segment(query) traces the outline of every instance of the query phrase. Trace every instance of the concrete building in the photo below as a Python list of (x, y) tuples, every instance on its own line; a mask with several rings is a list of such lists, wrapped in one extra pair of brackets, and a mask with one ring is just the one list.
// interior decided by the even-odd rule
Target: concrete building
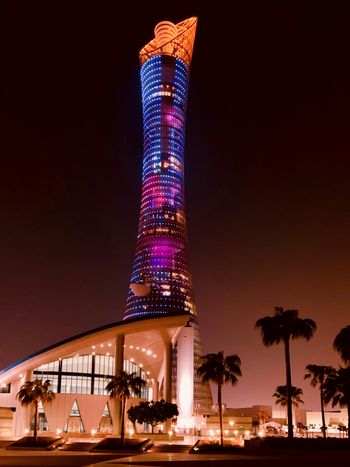
[[(341, 436), (348, 424), (348, 416), (347, 409), (342, 409), (338, 410), (325, 410), (325, 421), (327, 428), (327, 435), (332, 436)], [(321, 411), (306, 411), (306, 424), (309, 432), (321, 433), (322, 421)]]
[[(107, 433), (118, 432), (119, 428), (118, 406), (108, 396), (105, 387), (113, 374), (123, 368), (130, 373), (136, 371), (148, 382), (142, 394), (143, 399), (158, 399), (160, 395), (169, 399), (172, 383), (171, 348), (189, 320), (189, 315), (182, 314), (148, 319), (132, 319), (108, 325), (92, 330), (58, 343), (29, 356), (0, 372), (0, 434), (21, 436), (29, 430), (33, 414), (33, 408), (22, 408), (15, 397), (21, 385), (26, 381), (36, 378), (51, 381), (56, 395), (55, 400), (41, 408), (40, 428), (48, 432), (91, 433)], [(135, 404), (137, 400), (131, 398), (129, 403)]]

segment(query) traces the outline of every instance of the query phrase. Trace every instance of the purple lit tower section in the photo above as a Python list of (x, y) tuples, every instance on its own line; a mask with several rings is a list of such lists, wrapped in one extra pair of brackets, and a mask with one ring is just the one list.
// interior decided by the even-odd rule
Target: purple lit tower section
[[(144, 148), (141, 209), (136, 250), (124, 319), (142, 317), (154, 317), (182, 313), (192, 314), (190, 324), (182, 334), (187, 332), (189, 339), (182, 339), (181, 334), (174, 348), (172, 398), (178, 400), (184, 387), (180, 380), (180, 374), (183, 362), (179, 363), (179, 354), (187, 359), (188, 367), (192, 367), (193, 395), (192, 403), (187, 401), (184, 420), (195, 414), (207, 413), (212, 401), (209, 386), (201, 383), (196, 375), (201, 348), (196, 310), (188, 259), (184, 191), (184, 167), (185, 123), (189, 74), (197, 22), (197, 18), (193, 17), (176, 24), (166, 21), (159, 23), (155, 29), (155, 38), (140, 51), (144, 133)], [(183, 355), (184, 346), (179, 344), (181, 340), (193, 342)]]

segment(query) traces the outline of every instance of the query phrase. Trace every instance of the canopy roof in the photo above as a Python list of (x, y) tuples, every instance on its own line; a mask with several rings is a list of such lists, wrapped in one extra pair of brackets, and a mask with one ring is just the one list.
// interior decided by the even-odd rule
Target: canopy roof
[(23, 378), (26, 371), (30, 371), (44, 364), (63, 358), (80, 354), (88, 354), (93, 352), (115, 354), (115, 341), (116, 335), (125, 335), (124, 358), (135, 362), (150, 370), (151, 374), (157, 377), (161, 373), (164, 354), (164, 342), (169, 341), (174, 343), (179, 330), (189, 322), (190, 314), (175, 314), (171, 316), (143, 319), (130, 319), (106, 325), (83, 333), (61, 341), (30, 355), (7, 367), (0, 372), (0, 384), (6, 384), (19, 378)]

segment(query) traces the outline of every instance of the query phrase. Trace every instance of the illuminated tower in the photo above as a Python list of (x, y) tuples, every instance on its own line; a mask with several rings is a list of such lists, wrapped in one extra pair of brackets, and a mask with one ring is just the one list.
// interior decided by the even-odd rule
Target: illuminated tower
[[(166, 21), (159, 23), (155, 28), (155, 38), (142, 48), (140, 53), (144, 135), (144, 148), (141, 209), (136, 250), (124, 319), (140, 317), (153, 317), (178, 313), (188, 313), (192, 315), (189, 326), (181, 331), (174, 349), (174, 362), (172, 396), (180, 405), (187, 418), (191, 415), (208, 412), (208, 407), (212, 402), (209, 386), (201, 384), (196, 374), (201, 350), (191, 276), (188, 261), (184, 190), (184, 166), (185, 122), (189, 73), (197, 22), (197, 18), (193, 17), (176, 24)], [(182, 392), (187, 392), (187, 399), (182, 401)], [(192, 377), (188, 378), (188, 368), (192, 368)], [(194, 395), (189, 402), (188, 395), (192, 391)], [(186, 373), (186, 385), (182, 377)]]

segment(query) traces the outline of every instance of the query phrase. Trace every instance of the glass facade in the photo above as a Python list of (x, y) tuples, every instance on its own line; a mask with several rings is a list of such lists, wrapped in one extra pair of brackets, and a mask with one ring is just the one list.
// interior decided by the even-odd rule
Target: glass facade
[(108, 403), (107, 403), (104, 409), (98, 428), (98, 432), (101, 433), (111, 433), (113, 428), (112, 418), (110, 412), (109, 408)]
[(75, 400), (72, 407), (70, 414), (64, 428), (64, 432), (72, 433), (71, 432), (77, 433), (81, 433), (85, 432), (84, 426), (83, 423), (78, 405), (77, 400)]
[[(43, 407), (42, 403), (40, 401), (38, 409), (38, 430), (41, 431), (47, 431), (50, 429), (49, 428), (46, 416)], [(33, 416), (30, 423), (30, 430), (34, 430), (35, 419), (35, 415), (33, 415)]]
[[(49, 379), (52, 384), (52, 390), (57, 393), (76, 394), (87, 394), (106, 395), (108, 394), (105, 388), (109, 381), (114, 376), (115, 360), (115, 356), (99, 355), (78, 355), (80, 356), (69, 357), (42, 365), (34, 370), (34, 376), (44, 380)], [(148, 379), (146, 373), (136, 364), (128, 360), (124, 360), (124, 370), (129, 373), (136, 372), (145, 382)], [(141, 392), (141, 398), (148, 399), (148, 388), (146, 385)]]

